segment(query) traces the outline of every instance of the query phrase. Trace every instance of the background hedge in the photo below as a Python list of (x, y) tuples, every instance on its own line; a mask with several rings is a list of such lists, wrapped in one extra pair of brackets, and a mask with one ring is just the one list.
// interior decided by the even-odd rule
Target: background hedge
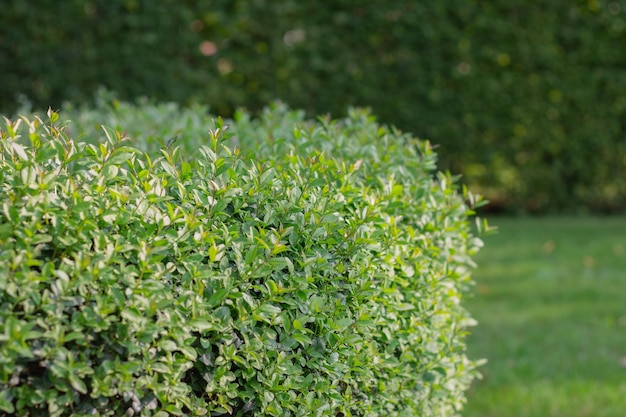
[(313, 114), (344, 114), (349, 105), (370, 106), (381, 120), (440, 144), (441, 167), (462, 175), (492, 200), (492, 207), (516, 211), (613, 211), (623, 209), (626, 203), (626, 142), (624, 138), (626, 114), (626, 55), (623, 48), (626, 35), (626, 0), (549, 1), (496, 0), (486, 3), (451, 0), (436, 3), (399, 0), (358, 2), (342, 0), (316, 2), (253, 0), (190, 1), (105, 0), (56, 2), (51, 0), (10, 0), (3, 3), (0, 19), (0, 111), (10, 113), (17, 109), (16, 93), (26, 94), (35, 106), (59, 106), (64, 99), (80, 102), (91, 99), (96, 88), (102, 84), (126, 99), (142, 95), (160, 99), (207, 103), (217, 114), (230, 115), (238, 105), (256, 111), (276, 97)]

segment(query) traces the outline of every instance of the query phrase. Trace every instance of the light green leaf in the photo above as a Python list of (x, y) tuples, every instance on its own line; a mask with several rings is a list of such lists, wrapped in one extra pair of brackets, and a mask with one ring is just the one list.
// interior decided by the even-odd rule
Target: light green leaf
[(86, 394), (87, 392), (87, 388), (85, 382), (81, 379), (75, 374), (74, 373), (70, 373), (68, 377), (71, 385), (74, 389), (82, 394)]
[(15, 142), (10, 142), (11, 146), (16, 154), (23, 160), (25, 161), (29, 159), (28, 155), (27, 155), (23, 146)]
[(11, 401), (12, 393), (12, 389), (3, 389), (0, 393), (0, 410), (1, 410), (8, 413), (13, 413), (15, 412), (15, 408)]

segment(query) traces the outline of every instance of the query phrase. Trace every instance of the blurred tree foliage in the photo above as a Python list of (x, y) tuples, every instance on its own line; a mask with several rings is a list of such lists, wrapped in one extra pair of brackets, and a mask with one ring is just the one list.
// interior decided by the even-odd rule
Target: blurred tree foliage
[(0, 112), (13, 112), (18, 106), (17, 94), (24, 94), (37, 106), (59, 106), (64, 99), (80, 103), (90, 99), (98, 86), (106, 86), (124, 99), (141, 96), (162, 100), (209, 103), (214, 112), (228, 117), (239, 105), (255, 111), (276, 98), (314, 114), (343, 115), (349, 106), (368, 106), (383, 121), (438, 144), (441, 168), (464, 174), (464, 181), (492, 200), (492, 207), (513, 211), (616, 211), (626, 207), (626, 49), (626, 1), (590, 0), (541, 2), (537, 0), (519, 0), (418, 2), (413, 0), (325, 0), (316, 2), (263, 0), (95, 0), (91, 1), (9, 0), (3, 3), (0, 24)]

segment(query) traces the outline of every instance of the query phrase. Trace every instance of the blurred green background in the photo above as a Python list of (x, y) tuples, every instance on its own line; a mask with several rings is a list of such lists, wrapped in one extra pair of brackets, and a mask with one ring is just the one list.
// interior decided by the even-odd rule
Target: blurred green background
[(439, 146), (440, 167), (463, 176), (463, 181), (491, 200), (491, 211), (545, 213), (620, 212), (626, 204), (626, 125), (626, 0), (600, 0), (495, 0), (487, 2), (452, 0), (433, 2), (409, 0), (326, 0), (322, 1), (272, 0), (65, 0), (6, 0), (0, 8), (0, 113), (15, 113), (27, 99), (36, 108), (59, 107), (66, 100), (76, 103), (89, 102), (100, 85), (127, 99), (143, 96), (159, 100), (207, 104), (213, 113), (229, 117), (238, 106), (255, 112), (277, 98), (314, 116), (320, 114), (344, 115), (348, 106), (369, 106), (383, 123), (393, 124)]

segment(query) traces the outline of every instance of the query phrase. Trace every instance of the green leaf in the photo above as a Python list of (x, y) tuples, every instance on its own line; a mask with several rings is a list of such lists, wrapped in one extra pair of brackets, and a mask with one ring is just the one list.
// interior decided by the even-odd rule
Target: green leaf
[(28, 155), (27, 155), (23, 146), (15, 142), (10, 142), (11, 147), (12, 147), (14, 152), (19, 156), (19, 158), (25, 161), (29, 159)]
[(344, 318), (336, 321), (335, 326), (338, 328), (342, 329), (347, 327), (353, 324), (354, 322), (355, 321), (349, 318)]
[(177, 345), (174, 341), (167, 339), (163, 339), (158, 342), (158, 346), (162, 349), (169, 352), (175, 351), (179, 349)]
[(272, 255), (275, 255), (283, 252), (289, 249), (289, 247), (283, 244), (275, 244), (273, 248), (272, 249)]
[(114, 165), (121, 165), (131, 159), (134, 155), (133, 153), (129, 152), (122, 152), (118, 150), (108, 159), (108, 163)]
[(183, 162), (181, 168), (181, 179), (185, 180), (186, 179), (190, 178), (192, 175), (192, 171), (191, 164), (187, 162)]
[(183, 413), (182, 410), (178, 407), (174, 405), (171, 404), (164, 407), (164, 411), (176, 416), (180, 416), (184, 414)]
[(10, 389), (4, 389), (0, 391), (0, 410), (9, 413), (13, 413), (15, 412), (15, 408), (13, 404), (11, 399), (12, 395), (12, 390)]
[(74, 389), (82, 394), (86, 394), (87, 393), (87, 389), (86, 385), (83, 380), (73, 373), (70, 373), (68, 376), (70, 384)]
[[(118, 132), (114, 129), (108, 126), (102, 125), (101, 124), (101, 128), (104, 133), (106, 138), (109, 145), (114, 146), (118, 144), (119, 142), (120, 137)], [(105, 148), (101, 148), (102, 150), (107, 149)]]
[(135, 308), (127, 308), (123, 310), (122, 309), (121, 313), (121, 317), (130, 322), (139, 322), (143, 320), (143, 317), (141, 313)]
[(51, 123), (53, 123), (57, 122), (59, 118), (59, 114), (58, 113), (54, 111), (49, 107), (47, 112), (47, 116), (48, 116)]
[(202, 332), (210, 330), (216, 330), (217, 328), (215, 324), (211, 322), (209, 317), (209, 319), (199, 319), (191, 320), (188, 324), (191, 329)]
[(178, 348), (185, 356), (186, 357), (194, 362), (197, 358), (197, 352), (193, 347), (184, 345), (180, 345)]
[(161, 161), (161, 166), (166, 173), (171, 177), (173, 178), (177, 178), (178, 177), (178, 173), (175, 167), (165, 161)]
[(13, 228), (11, 224), (12, 223), (3, 223), (5, 224), (0, 224), (0, 239), (4, 240), (11, 236), (13, 232)]
[(216, 290), (209, 298), (208, 301), (208, 305), (214, 307), (220, 305), (229, 292), (229, 290), (225, 288), (224, 288)]
[(272, 316), (279, 314), (282, 310), (278, 307), (268, 303), (267, 303), (260, 305), (259, 310), (264, 313), (268, 314)]
[(104, 177), (109, 180), (113, 179), (117, 177), (119, 173), (119, 167), (115, 165), (109, 165), (105, 167), (104, 172)]
[(307, 347), (312, 344), (312, 338), (307, 335), (303, 333), (294, 333), (292, 336), (295, 340), (299, 342), (303, 347)]

